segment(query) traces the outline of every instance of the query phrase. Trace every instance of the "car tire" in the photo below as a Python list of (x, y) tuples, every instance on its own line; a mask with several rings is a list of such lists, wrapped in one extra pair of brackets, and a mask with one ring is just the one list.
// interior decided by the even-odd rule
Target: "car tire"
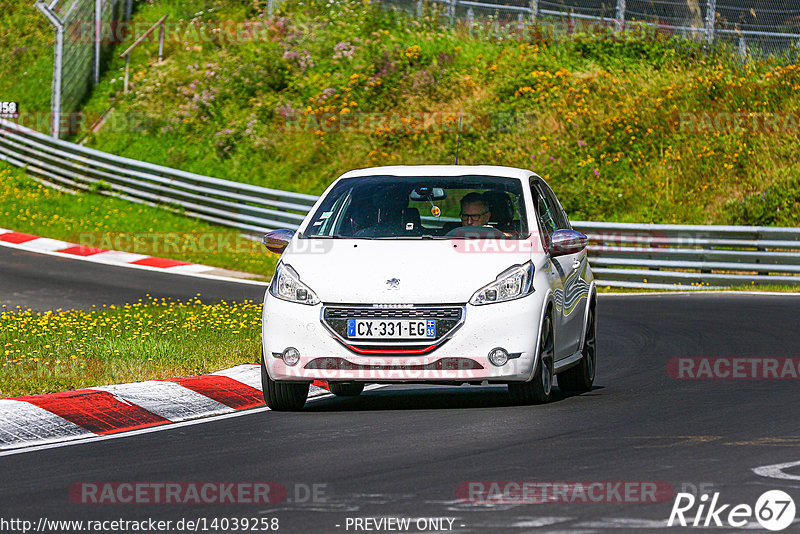
[(537, 404), (545, 404), (550, 400), (553, 382), (553, 358), (554, 342), (551, 316), (547, 315), (542, 325), (539, 344), (539, 356), (537, 360), (537, 369), (531, 381), (527, 382), (508, 383), (508, 390), (513, 402), (520, 405)]
[(262, 386), (264, 399), (267, 406), (274, 411), (298, 411), (302, 409), (306, 402), (309, 390), (309, 383), (305, 382), (281, 382), (272, 380), (268, 375), (263, 355), (262, 353), (261, 370)]
[(588, 313), (584, 345), (582, 350), (583, 356), (578, 364), (560, 373), (557, 378), (559, 389), (563, 391), (582, 392), (591, 390), (594, 380), (596, 368), (596, 317), (594, 308), (590, 308)]
[(359, 395), (363, 392), (365, 384), (363, 383), (337, 383), (329, 383), (330, 392), (337, 396), (350, 397), (354, 397)]

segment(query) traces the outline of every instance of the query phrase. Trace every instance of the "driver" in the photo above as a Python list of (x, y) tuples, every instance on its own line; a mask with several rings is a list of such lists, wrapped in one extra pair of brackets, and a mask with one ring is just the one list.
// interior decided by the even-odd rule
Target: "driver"
[(470, 227), (487, 226), (491, 216), (488, 203), (480, 193), (472, 192), (464, 196), (461, 200), (461, 212), (460, 214), (462, 227)]

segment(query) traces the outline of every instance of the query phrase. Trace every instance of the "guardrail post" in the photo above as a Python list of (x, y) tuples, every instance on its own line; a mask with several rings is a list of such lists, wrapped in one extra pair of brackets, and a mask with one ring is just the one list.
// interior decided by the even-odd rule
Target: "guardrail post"
[(126, 53), (125, 59), (125, 63), (124, 86), (124, 91), (125, 95), (128, 91), (129, 79), (129, 63), (130, 55)]
[(616, 13), (615, 21), (616, 31), (622, 31), (624, 28), (625, 22), (626, 0), (617, 0)]
[(716, 8), (716, 0), (707, 0), (707, 5), (705, 25), (706, 40), (709, 45), (713, 44), (715, 28)]
[(160, 26), (159, 35), (159, 43), (158, 60), (159, 62), (163, 61), (163, 47), (164, 41), (165, 23), (166, 22), (162, 21)]

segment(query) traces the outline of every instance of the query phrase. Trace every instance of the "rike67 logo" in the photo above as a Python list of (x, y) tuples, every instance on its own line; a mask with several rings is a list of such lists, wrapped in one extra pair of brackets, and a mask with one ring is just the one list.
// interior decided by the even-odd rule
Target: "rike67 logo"
[(713, 495), (703, 494), (698, 499), (691, 493), (678, 493), (672, 508), (667, 526), (698, 527), (715, 527), (758, 528), (758, 526), (771, 531), (780, 531), (786, 529), (794, 522), (796, 509), (795, 504), (791, 496), (780, 490), (771, 490), (762, 494), (757, 500), (754, 507), (747, 504), (724, 504), (719, 502), (720, 493), (716, 491)]

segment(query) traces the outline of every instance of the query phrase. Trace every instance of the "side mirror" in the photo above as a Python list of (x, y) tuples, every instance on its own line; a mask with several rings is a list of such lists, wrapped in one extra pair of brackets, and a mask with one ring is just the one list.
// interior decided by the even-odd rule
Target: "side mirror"
[(584, 234), (578, 231), (562, 229), (554, 232), (551, 238), (550, 249), (551, 256), (558, 256), (577, 253), (586, 248), (588, 244), (588, 237)]
[(294, 235), (294, 231), (287, 229), (278, 229), (265, 234), (263, 238), (263, 243), (269, 251), (278, 254), (282, 254)]

